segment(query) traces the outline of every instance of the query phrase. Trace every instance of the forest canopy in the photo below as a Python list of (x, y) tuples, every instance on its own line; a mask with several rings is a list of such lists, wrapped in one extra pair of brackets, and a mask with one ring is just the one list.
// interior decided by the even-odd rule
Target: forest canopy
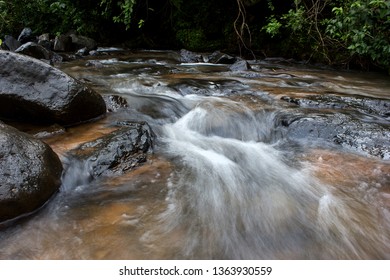
[(390, 0), (222, 0), (59, 0), (0, 0), (0, 40), (6, 35), (17, 36), (24, 27), (30, 27), (36, 35), (47, 33), (58, 35), (73, 29), (82, 35), (90, 36), (104, 43), (120, 43), (127, 42), (130, 46), (150, 48), (185, 48), (196, 51), (211, 51), (217, 49), (248, 55), (267, 56), (283, 56), (311, 62), (317, 62), (346, 67), (359, 67), (365, 69), (372, 67), (390, 70)]

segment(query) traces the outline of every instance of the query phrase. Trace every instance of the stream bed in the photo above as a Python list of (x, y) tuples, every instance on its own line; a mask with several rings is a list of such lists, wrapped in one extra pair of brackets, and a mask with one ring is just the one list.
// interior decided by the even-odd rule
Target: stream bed
[[(38, 212), (0, 231), (0, 259), (390, 259), (390, 78), (380, 74), (330, 70), (279, 60), (248, 61), (252, 69), (235, 72), (226, 64), (196, 63), (182, 63), (178, 51), (139, 51), (134, 52), (117, 52), (61, 64), (61, 70), (87, 83), (106, 98), (117, 100), (104, 118), (74, 127), (56, 129), (50, 134), (37, 134), (57, 152), (67, 167), (63, 175), (60, 191)], [(81, 144), (111, 133), (116, 123), (127, 121), (147, 122), (155, 135), (153, 150), (142, 165), (122, 175), (101, 177), (90, 181), (90, 165), (70, 158), (68, 152)]]

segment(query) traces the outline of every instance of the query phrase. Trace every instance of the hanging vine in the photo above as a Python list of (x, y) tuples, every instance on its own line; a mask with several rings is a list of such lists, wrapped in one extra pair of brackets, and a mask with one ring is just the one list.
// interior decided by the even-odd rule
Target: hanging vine
[[(245, 7), (244, 0), (237, 0), (238, 12), (237, 16), (234, 22), (234, 29), (238, 39), (238, 45), (240, 53), (240, 57), (242, 54), (242, 48), (244, 48), (252, 54), (255, 59), (255, 56), (253, 52), (250, 47), (252, 39), (250, 29), (246, 21), (246, 11)], [(249, 45), (247, 44), (245, 38), (247, 34), (248, 37)]]

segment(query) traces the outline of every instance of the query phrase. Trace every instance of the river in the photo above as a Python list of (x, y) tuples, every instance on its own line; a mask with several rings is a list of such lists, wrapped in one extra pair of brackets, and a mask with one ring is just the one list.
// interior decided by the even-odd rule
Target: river
[[(38, 212), (0, 231), (0, 259), (390, 259), (390, 156), (389, 152), (390, 118), (390, 78), (379, 74), (332, 70), (306, 66), (284, 60), (249, 61), (252, 70), (232, 72), (227, 65), (204, 63), (181, 63), (177, 51), (140, 51), (135, 52), (120, 52), (64, 63), (59, 66), (63, 71), (86, 82), (102, 95), (117, 95), (125, 99), (129, 106), (115, 109), (102, 119), (75, 127), (66, 128), (66, 132), (44, 138), (69, 166), (64, 174), (60, 191)], [(67, 152), (80, 144), (111, 132), (113, 122), (128, 121), (147, 121), (156, 135), (156, 143), (145, 164), (121, 176), (108, 176), (90, 181), (88, 166), (78, 162), (70, 162)]]

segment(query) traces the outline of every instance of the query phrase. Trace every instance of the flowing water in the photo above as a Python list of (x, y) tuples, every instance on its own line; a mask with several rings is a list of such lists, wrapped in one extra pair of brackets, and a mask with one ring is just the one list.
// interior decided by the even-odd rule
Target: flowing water
[[(127, 100), (128, 106), (108, 113), (106, 117), (95, 122), (73, 127), (45, 139), (69, 166), (64, 174), (61, 189), (40, 211), (0, 230), (0, 258), (5, 259), (390, 259), (390, 165), (387, 153), (382, 157), (372, 156), (320, 139), (290, 137), (283, 123), (283, 116), (297, 114), (301, 116), (312, 112), (282, 100), (281, 96), (298, 97), (322, 94), (390, 100), (390, 82), (387, 76), (332, 71), (316, 68), (306, 68), (296, 64), (250, 61), (252, 70), (233, 72), (225, 65), (179, 63), (177, 52), (144, 51), (131, 53), (121, 53), (62, 64), (61, 68), (66, 72), (88, 83), (103, 95), (118, 95)], [(88, 166), (80, 162), (72, 162), (66, 152), (80, 144), (112, 132), (112, 124), (124, 120), (148, 121), (157, 137), (153, 151), (145, 164), (121, 176), (109, 176), (90, 181)], [(363, 122), (375, 122), (388, 129), (389, 124), (388, 112), (380, 116), (354, 112), (354, 117)], [(340, 111), (336, 108), (325, 108), (318, 114), (335, 114)]]

